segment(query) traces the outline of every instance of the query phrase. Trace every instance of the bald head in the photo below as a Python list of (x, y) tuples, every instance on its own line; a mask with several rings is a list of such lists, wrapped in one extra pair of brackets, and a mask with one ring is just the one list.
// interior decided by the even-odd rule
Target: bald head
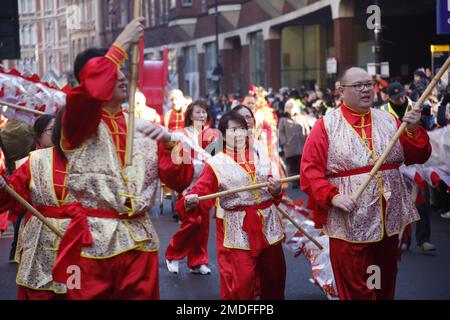
[(351, 67), (347, 69), (346, 69), (342, 75), (340, 79), (341, 84), (346, 84), (351, 83), (354, 78), (364, 77), (370, 80), (371, 78), (367, 71), (361, 68), (357, 67)]
[(349, 107), (358, 112), (367, 112), (373, 104), (374, 98), (374, 88), (372, 78), (364, 69), (357, 67), (352, 67), (346, 70), (345, 70), (341, 77), (339, 91), (342, 94), (344, 103)]

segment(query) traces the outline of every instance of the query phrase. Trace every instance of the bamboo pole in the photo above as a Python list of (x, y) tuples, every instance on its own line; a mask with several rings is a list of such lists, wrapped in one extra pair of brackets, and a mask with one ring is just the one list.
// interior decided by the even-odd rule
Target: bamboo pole
[[(199, 197), (198, 200), (200, 201), (212, 199), (240, 192), (258, 189), (265, 187), (267, 187), (269, 183), (267, 182), (263, 182), (265, 183), (261, 183), (253, 184), (238, 188), (230, 190), (223, 191), (216, 193)], [(300, 175), (296, 175), (294, 176), (293, 176), (281, 179), (280, 180), (281, 183), (288, 182), (297, 181), (300, 177)]]
[(276, 207), (281, 214), (287, 219), (301, 232), (311, 241), (316, 245), (316, 247), (320, 249), (321, 250), (323, 250), (323, 246), (306, 231), (286, 212), (282, 209), (280, 207), (276, 206)]
[(44, 225), (45, 225), (59, 237), (61, 238), (63, 237), (63, 233), (59, 230), (52, 224), (38, 211), (30, 204), (23, 198), (10, 187), (10, 186), (6, 185), (4, 189), (4, 191), (8, 193), (29, 211), (40, 220), (42, 221)]
[[(128, 109), (127, 138), (126, 144), (125, 163), (126, 166), (130, 166), (132, 164), (133, 150), (133, 146), (135, 123), (135, 97), (136, 91), (139, 72), (139, 43), (133, 43), (131, 50), (131, 64), (130, 83), (130, 87)], [(134, 0), (134, 18), (138, 18), (140, 16), (141, 6), (141, 0)]]
[(43, 115), (46, 113), (41, 111), (28, 108), (14, 104), (0, 100), (0, 105), (4, 105), (13, 109), (14, 109), (27, 112), (33, 113), (37, 115)]
[[(353, 195), (353, 197), (355, 200), (359, 198), (371, 180), (377, 173), (379, 169), (400, 137), (403, 133), (408, 123), (403, 122), (391, 140), (388, 146), (380, 157), (375, 164), (373, 168), (370, 172), (368, 177)], [(450, 66), (450, 57), (448, 57), (444, 64), (439, 71), (432, 80), (415, 105), (413, 109), (420, 109), (423, 103), (436, 85), (438, 81), (447, 70)]]

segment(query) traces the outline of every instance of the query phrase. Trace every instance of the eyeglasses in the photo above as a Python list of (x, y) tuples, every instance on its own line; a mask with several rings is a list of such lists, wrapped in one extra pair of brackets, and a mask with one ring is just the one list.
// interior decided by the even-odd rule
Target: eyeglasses
[(357, 83), (350, 85), (340, 85), (343, 87), (348, 87), (356, 89), (358, 91), (363, 91), (365, 87), (366, 88), (370, 90), (372, 90), (374, 87), (374, 83), (372, 80), (371, 82), (363, 83)]

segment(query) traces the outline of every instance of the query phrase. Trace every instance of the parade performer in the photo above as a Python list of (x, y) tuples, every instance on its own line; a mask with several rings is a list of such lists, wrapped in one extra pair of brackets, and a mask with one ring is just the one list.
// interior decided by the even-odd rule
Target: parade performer
[(161, 124), (161, 118), (157, 111), (153, 108), (147, 105), (147, 100), (145, 96), (142, 92), (138, 91), (136, 91), (135, 105), (135, 113), (137, 118), (140, 118), (149, 121), (154, 124)]
[(262, 87), (250, 86), (250, 92), (255, 98), (255, 106), (253, 111), (255, 122), (254, 130), (253, 134), (256, 140), (266, 146), (269, 155), (272, 162), (276, 164), (280, 177), (282, 178), (286, 177), (284, 166), (278, 152), (278, 128), (277, 130), (278, 119), (273, 109), (268, 104), (266, 99), (267, 91)]
[[(63, 135), (61, 143), (68, 159), (67, 185), (69, 189), (68, 197), (80, 203), (84, 213), (74, 217), (79, 223), (79, 231), (66, 247), (82, 252), (72, 256), (80, 269), (80, 288), (68, 289), (67, 299), (159, 299), (158, 264), (159, 239), (147, 212), (154, 202), (159, 179), (177, 191), (183, 191), (192, 180), (193, 168), (189, 164), (177, 165), (172, 162), (170, 136), (163, 127), (136, 121), (132, 164), (124, 167), (127, 131), (127, 116), (120, 107), (127, 94), (127, 81), (120, 69), (127, 57), (126, 50), (143, 36), (143, 18), (139, 17), (130, 22), (116, 40), (107, 53), (90, 48), (78, 55), (75, 61), (74, 72), (81, 85), (72, 89), (67, 96), (67, 106), (63, 118)], [(54, 276), (65, 277), (55, 272)]]
[[(211, 273), (208, 263), (208, 252), (207, 248), (209, 233), (209, 223), (210, 219), (209, 210), (201, 213), (201, 217), (194, 219), (184, 216), (179, 212), (181, 223), (180, 229), (172, 237), (166, 251), (166, 262), (168, 270), (174, 273), (178, 273), (179, 269), (179, 261), (187, 256), (187, 263), (191, 273), (206, 275)], [(192, 163), (194, 167), (194, 175), (190, 184), (183, 193), (189, 192), (190, 188), (196, 183), (204, 167), (204, 161), (212, 156), (202, 149), (202, 145), (200, 140), (203, 129), (208, 128), (212, 119), (209, 108), (206, 101), (198, 100), (191, 103), (187, 108), (184, 128), (174, 133), (184, 143), (178, 144), (182, 149), (182, 159), (179, 159), (184, 163)]]
[[(66, 229), (70, 221), (67, 216), (63, 218), (65, 210), (72, 210), (66, 205), (67, 189), (65, 184), (66, 178), (66, 168), (67, 162), (63, 152), (59, 147), (61, 120), (60, 115), (55, 121), (52, 115), (44, 115), (36, 120), (34, 128), (38, 150), (32, 152), (7, 180), (9, 185), (18, 193), (47, 217), (50, 223), (64, 230)], [(18, 300), (40, 300), (63, 299), (66, 292), (65, 284), (54, 282), (52, 276), (52, 268), (55, 261), (60, 239), (38, 219), (30, 213), (27, 214), (26, 209), (7, 193), (3, 192), (0, 195), (0, 209), (8, 209), (16, 215), (25, 216), (21, 222), (15, 260), (19, 263), (16, 280), (18, 287)], [(5, 178), (0, 177), (0, 188), (3, 189), (6, 184)]]
[[(411, 110), (402, 119), (408, 123), (407, 129), (397, 142), (379, 172), (369, 184), (357, 202), (352, 198), (352, 194), (365, 179), (376, 161), (382, 155), (401, 123), (388, 113), (372, 108), (374, 95), (374, 84), (370, 76), (365, 70), (358, 68), (349, 68), (342, 76), (340, 90), (343, 96), (344, 102), (339, 108), (319, 119), (310, 134), (305, 145), (301, 165), (301, 187), (308, 195), (308, 207), (313, 210), (313, 217), (316, 227), (323, 227), (330, 240), (330, 257), (340, 299), (394, 299), (397, 269), (398, 249), (398, 235), (402, 228), (411, 223), (418, 220), (419, 216), (398, 168), (402, 164), (424, 163), (430, 155), (431, 147), (426, 132), (417, 125), (420, 119), (420, 111)], [(368, 266), (378, 266), (381, 275), (379, 284), (368, 284)]]
[(284, 255), (281, 244), (283, 237), (283, 229), (275, 207), (281, 199), (282, 194), (280, 181), (270, 176), (271, 166), (270, 159), (262, 153), (258, 154), (250, 145), (247, 136), (247, 124), (244, 118), (234, 111), (226, 114), (220, 119), (219, 128), (223, 138), (223, 151), (219, 152), (206, 161), (206, 166), (197, 182), (188, 193), (177, 202), (177, 209), (185, 215), (200, 216), (202, 212), (214, 206), (215, 200), (203, 201), (199, 203), (198, 196), (231, 189), (253, 183), (269, 181), (269, 188), (238, 193), (219, 198), (220, 207), (223, 208), (223, 250), (218, 251), (219, 265), (224, 258), (226, 265), (220, 266), (229, 268), (226, 277), (221, 277), (221, 299), (255, 299), (257, 278), (259, 281), (260, 298), (264, 300), (269, 299), (284, 299), (284, 293), (286, 272)]
[(164, 126), (171, 131), (175, 131), (184, 127), (186, 106), (185, 98), (182, 91), (178, 89), (170, 90), (169, 99), (171, 106), (170, 110), (165, 113), (164, 118)]
[[(310, 262), (312, 270), (313, 282), (317, 284), (330, 299), (336, 299), (337, 293), (329, 256), (329, 238), (320, 230), (312, 228), (314, 224), (310, 218), (308, 209), (304, 208), (302, 200), (293, 201), (287, 194), (284, 194), (279, 207), (289, 214), (294, 220), (312, 235), (322, 245), (323, 250), (318, 249), (316, 245), (306, 237), (287, 219), (283, 218), (282, 220), (284, 227), (285, 240), (282, 244), (289, 250), (295, 252), (296, 256), (303, 253)], [(223, 243), (223, 210), (218, 206), (216, 217), (217, 252), (224, 250)], [(255, 119), (250, 109), (244, 105), (239, 105), (231, 111), (238, 113), (245, 118), (250, 132), (253, 132), (255, 124)], [(221, 279), (230, 275), (226, 272), (231, 268), (226, 267), (227, 259), (219, 259), (219, 267), (221, 280), (221, 291), (225, 296), (228, 288), (222, 285), (228, 283)], [(256, 141), (250, 134), (249, 138), (258, 152), (265, 152), (266, 148), (257, 140)], [(278, 172), (276, 164), (272, 163), (272, 172)]]

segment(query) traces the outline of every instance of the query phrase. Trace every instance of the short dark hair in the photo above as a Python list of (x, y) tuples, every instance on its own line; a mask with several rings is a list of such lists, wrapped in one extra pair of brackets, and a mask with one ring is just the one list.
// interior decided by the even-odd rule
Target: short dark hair
[(256, 120), (254, 114), (250, 108), (245, 105), (241, 104), (238, 105), (231, 110), (231, 112), (236, 112), (237, 114), (240, 110), (245, 109), (249, 111), (253, 119), (254, 125), (256, 122)]
[(55, 118), (55, 115), (45, 114), (38, 117), (33, 126), (34, 138), (36, 145), (44, 132), (46, 128), (51, 121), (51, 120)]
[(237, 122), (241, 125), (247, 130), (248, 130), (247, 122), (246, 122), (245, 118), (238, 113), (236, 112), (230, 112), (232, 111), (225, 113), (221, 118), (219, 122), (218, 128), (221, 133), (222, 144), (224, 145), (225, 143), (226, 135), (226, 131), (228, 128), (228, 124), (229, 120)]
[(105, 56), (108, 50), (104, 48), (88, 48), (77, 55), (74, 62), (74, 75), (78, 82), (79, 83), (80, 83), (80, 79), (79, 77), (81, 70), (87, 62), (91, 59), (97, 57)]
[(65, 155), (62, 149), (61, 148), (62, 126), (62, 118), (66, 108), (65, 106), (60, 109), (56, 115), (53, 132), (52, 137), (52, 141), (55, 149), (57, 153), (62, 159), (66, 159)]
[(211, 126), (212, 118), (210, 108), (206, 101), (202, 100), (197, 100), (192, 102), (188, 105), (188, 106), (186, 110), (185, 119), (185, 127), (190, 127), (193, 123), (193, 122), (191, 118), (195, 105), (203, 109), (207, 114), (207, 120), (206, 120), (209, 126)]

